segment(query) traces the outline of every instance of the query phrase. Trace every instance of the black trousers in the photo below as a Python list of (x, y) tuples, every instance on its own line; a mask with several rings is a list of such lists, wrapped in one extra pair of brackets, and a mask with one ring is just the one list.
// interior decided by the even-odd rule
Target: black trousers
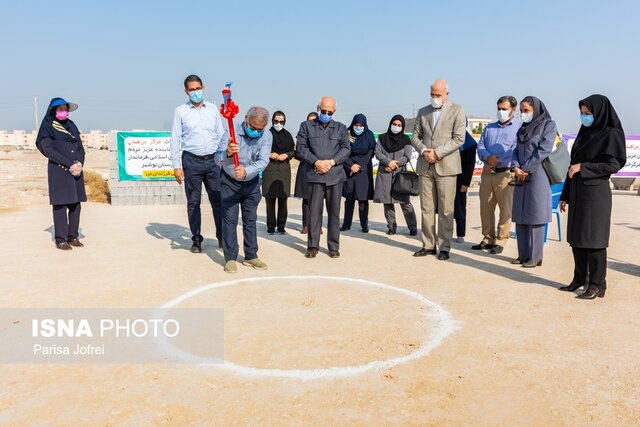
[[(288, 213), (287, 201), (288, 197), (284, 197), (280, 198), (265, 198), (266, 204), (267, 222), (267, 226), (268, 230), (272, 230), (277, 227), (278, 231), (284, 231), (287, 219)], [(278, 206), (276, 215), (276, 203)]]
[(326, 202), (328, 221), (327, 245), (329, 250), (339, 250), (340, 224), (340, 205), (342, 194), (343, 183), (339, 183), (331, 186), (321, 183), (308, 183), (310, 189), (308, 227), (308, 248), (319, 248), (320, 238), (320, 234), (323, 218), (323, 205)]
[(466, 227), (467, 205), (467, 192), (461, 192), (459, 187), (454, 201), (454, 217), (456, 225), (456, 235), (459, 237), (464, 237), (466, 234)]
[(308, 227), (308, 223), (309, 205), (309, 199), (302, 199), (302, 227)]
[[(343, 224), (343, 228), (350, 229), (352, 224), (355, 207), (356, 200), (345, 199), (345, 210)], [(359, 215), (360, 224), (363, 229), (368, 228), (368, 220), (369, 204), (367, 200), (362, 201), (358, 201)]]
[(594, 285), (600, 288), (606, 288), (607, 248), (600, 249), (572, 248), (573, 255), (575, 264), (573, 281), (579, 283), (585, 283), (587, 279), (587, 273), (589, 276), (589, 284)]
[(72, 204), (64, 205), (52, 205), (53, 215), (55, 240), (56, 244), (70, 241), (79, 237), (79, 224), (81, 208), (80, 202)]
[(223, 220), (222, 243), (225, 261), (236, 260), (238, 256), (239, 250), (237, 235), (238, 218), (240, 209), (242, 213), (244, 259), (249, 260), (257, 258), (258, 247), (257, 236), (257, 210), (261, 197), (260, 178), (256, 177), (249, 181), (237, 181), (222, 171), (221, 181), (222, 211)]
[(219, 244), (222, 240), (222, 229), (221, 216), (222, 208), (220, 188), (220, 168), (213, 158), (205, 160), (194, 157), (190, 152), (183, 152), (182, 160), (185, 190), (187, 199), (188, 219), (193, 241), (203, 242), (203, 237), (201, 231), (201, 211), (200, 206), (201, 202), (202, 186), (204, 184), (212, 208), (217, 237)]

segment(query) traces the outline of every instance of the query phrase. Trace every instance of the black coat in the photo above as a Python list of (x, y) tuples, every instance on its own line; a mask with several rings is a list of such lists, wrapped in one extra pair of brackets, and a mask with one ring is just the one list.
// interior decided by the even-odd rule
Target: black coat
[(460, 150), (461, 166), (462, 172), (457, 175), (457, 190), (459, 193), (462, 186), (470, 187), (472, 179), (476, 161), (476, 156), (477, 146), (475, 144), (471, 146), (461, 151)]
[(307, 165), (304, 161), (299, 155), (297, 151), (295, 153), (295, 158), (299, 160), (299, 164), (297, 169), (295, 182), (294, 189), (294, 196), (300, 198), (305, 199), (309, 199), (309, 189), (306, 180), (306, 171)]
[(579, 102), (588, 107), (595, 117), (595, 122), (590, 129), (582, 126), (572, 148), (571, 157), (571, 165), (580, 164), (581, 170), (571, 178), (567, 176), (560, 200), (569, 203), (567, 226), (567, 240), (573, 248), (602, 249), (608, 247), (610, 232), (610, 222), (612, 206), (612, 200), (609, 177), (623, 168), (626, 161), (625, 135), (618, 118), (608, 99), (599, 95), (594, 95)]
[(50, 205), (64, 205), (87, 201), (83, 175), (75, 177), (69, 172), (69, 168), (77, 161), (84, 165), (85, 153), (77, 127), (71, 120), (66, 120), (63, 126), (51, 126), (51, 120), (45, 119), (41, 127), (38, 141), (45, 156), (49, 159), (48, 166), (48, 181)]
[[(352, 153), (344, 162), (344, 168), (347, 179), (343, 189), (343, 196), (348, 200), (356, 200), (361, 201), (372, 200), (374, 191), (373, 178), (373, 171), (372, 160), (374, 153), (374, 147), (364, 154), (356, 154)], [(351, 167), (357, 163), (360, 167), (360, 171), (351, 175)]]

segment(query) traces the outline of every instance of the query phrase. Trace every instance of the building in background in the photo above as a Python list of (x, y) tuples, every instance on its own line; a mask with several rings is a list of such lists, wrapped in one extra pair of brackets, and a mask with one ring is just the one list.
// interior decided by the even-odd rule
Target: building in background
[[(14, 130), (12, 133), (5, 130), (0, 130), (0, 146), (17, 149), (36, 150), (35, 143), (37, 132), (35, 131), (27, 132), (23, 130)], [(85, 148), (108, 150), (108, 142), (109, 134), (114, 134), (118, 131), (113, 130), (107, 133), (97, 130), (92, 130), (86, 134), (81, 131), (81, 138)]]

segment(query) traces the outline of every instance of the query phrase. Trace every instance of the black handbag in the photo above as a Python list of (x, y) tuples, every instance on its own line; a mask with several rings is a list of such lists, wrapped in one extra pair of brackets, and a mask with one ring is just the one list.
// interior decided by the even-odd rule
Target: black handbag
[(410, 160), (407, 165), (411, 166), (412, 171), (408, 171), (405, 166), (402, 171), (401, 171), (394, 177), (392, 185), (392, 193), (403, 195), (417, 196), (420, 194), (419, 183), (419, 175), (415, 171), (411, 165)]
[(543, 160), (542, 165), (548, 177), (551, 185), (564, 182), (570, 165), (571, 157), (565, 144), (561, 142), (556, 149), (545, 159)]

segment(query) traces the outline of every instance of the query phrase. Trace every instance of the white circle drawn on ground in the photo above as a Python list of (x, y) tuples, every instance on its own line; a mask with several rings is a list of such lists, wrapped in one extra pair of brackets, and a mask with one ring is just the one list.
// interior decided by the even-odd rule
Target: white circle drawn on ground
[(342, 281), (357, 285), (389, 290), (408, 296), (420, 302), (431, 309), (424, 317), (428, 322), (435, 322), (435, 332), (414, 351), (406, 355), (384, 360), (370, 362), (362, 365), (346, 366), (312, 369), (290, 369), (258, 368), (236, 364), (228, 361), (221, 362), (210, 359), (196, 356), (168, 343), (164, 343), (165, 350), (175, 355), (197, 360), (200, 365), (210, 366), (245, 376), (258, 377), (285, 378), (307, 380), (328, 378), (332, 379), (349, 377), (359, 375), (369, 371), (378, 371), (391, 368), (424, 357), (443, 342), (442, 341), (458, 327), (447, 310), (418, 293), (405, 289), (363, 279), (327, 276), (270, 276), (264, 277), (245, 278), (205, 285), (192, 290), (169, 301), (159, 308), (164, 309), (172, 308), (186, 300), (206, 291), (245, 283), (281, 280), (309, 280)]

